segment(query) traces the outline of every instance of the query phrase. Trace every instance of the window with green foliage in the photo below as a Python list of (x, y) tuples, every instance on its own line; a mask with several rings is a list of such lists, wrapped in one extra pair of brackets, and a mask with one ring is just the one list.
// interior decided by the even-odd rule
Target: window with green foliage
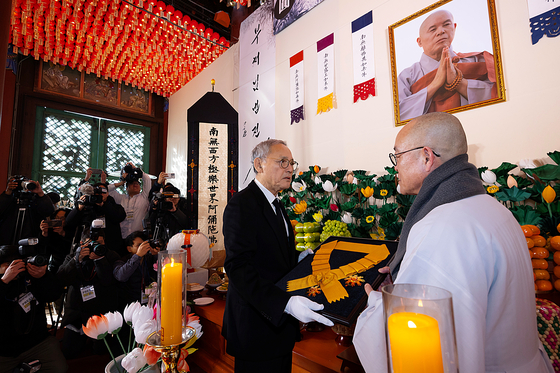
[[(57, 192), (63, 201), (72, 201), (79, 181), (83, 179), (88, 168), (105, 170), (108, 174), (109, 181), (118, 179), (120, 171), (126, 162), (131, 162), (138, 167), (148, 171), (150, 129), (146, 127), (94, 117), (39, 107), (37, 111), (34, 155), (33, 160), (32, 179), (39, 181), (45, 192)], [(99, 179), (99, 175), (94, 175), (90, 181), (96, 183)]]

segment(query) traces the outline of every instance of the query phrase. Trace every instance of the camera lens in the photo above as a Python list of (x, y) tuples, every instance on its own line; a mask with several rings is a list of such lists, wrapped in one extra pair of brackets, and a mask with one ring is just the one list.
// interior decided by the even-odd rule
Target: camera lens
[(44, 266), (48, 264), (48, 259), (45, 257), (41, 255), (36, 255), (36, 256), (29, 258), (28, 258), (27, 262), (36, 266)]
[(105, 245), (94, 243), (93, 246), (92, 250), (96, 255), (101, 257), (106, 255), (107, 253), (107, 249)]

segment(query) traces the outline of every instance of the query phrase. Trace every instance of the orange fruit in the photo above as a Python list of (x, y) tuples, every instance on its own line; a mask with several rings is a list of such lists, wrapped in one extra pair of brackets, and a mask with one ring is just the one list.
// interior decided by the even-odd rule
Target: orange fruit
[(540, 235), (540, 230), (537, 226), (533, 225), (527, 225), (525, 226), (530, 228), (533, 233), (533, 235)]
[(556, 290), (560, 291), (560, 279), (558, 279), (554, 282), (554, 286)]
[(553, 256), (553, 258), (554, 262), (558, 265), (560, 265), (560, 251), (556, 251)]
[(547, 242), (547, 241), (543, 236), (539, 235), (534, 235), (529, 239), (533, 240), (534, 245), (540, 247), (545, 247)]
[(538, 280), (534, 283), (537, 285), (537, 289), (540, 291), (549, 291), (553, 289), (552, 283), (550, 281), (546, 280)]
[(533, 272), (534, 276), (534, 281), (538, 280), (537, 279), (537, 277), (535, 271)]
[(533, 230), (527, 226), (525, 225), (523, 226), (521, 226), (521, 228), (526, 238), (527, 237), (531, 237), (533, 234)]
[(532, 250), (534, 255), (533, 257), (535, 258), (544, 259), (548, 258), (549, 254), (549, 251), (543, 247), (534, 247)]
[(538, 288), (536, 283), (534, 284), (535, 290), (536, 291), (538, 291)]
[(553, 249), (556, 250), (560, 250), (560, 236), (553, 236), (550, 240), (550, 244)]
[(555, 266), (554, 269), (554, 276), (560, 279), (560, 266)]
[(535, 268), (534, 273), (536, 277), (536, 280), (549, 280), (550, 278), (550, 274), (547, 270), (541, 269), (536, 269)]
[(533, 250), (531, 249), (528, 250), (529, 252), (531, 260), (534, 256)]
[(531, 238), (527, 237), (526, 236), (526, 240), (528, 248), (530, 249), (534, 247), (534, 242)]
[(558, 224), (557, 227), (556, 226), (558, 232), (560, 233), (560, 224)]
[(532, 265), (534, 269), (543, 269), (543, 270), (548, 268), (548, 263), (546, 260), (542, 259), (532, 259)]

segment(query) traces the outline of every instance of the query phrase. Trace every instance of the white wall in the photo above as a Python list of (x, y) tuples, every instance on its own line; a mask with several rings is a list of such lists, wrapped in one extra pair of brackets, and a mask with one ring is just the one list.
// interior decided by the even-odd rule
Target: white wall
[[(399, 130), (394, 122), (388, 31), (388, 26), (435, 2), (435, 0), (326, 0), (276, 36), (276, 137), (287, 141), (296, 159), (306, 170), (308, 165), (319, 164), (329, 172), (342, 168), (367, 170), (380, 175), (385, 173), (383, 167), (391, 165), (387, 154), (392, 151), (395, 136)], [(515, 163), (524, 158), (536, 159), (547, 158), (546, 153), (560, 148), (560, 131), (556, 128), (559, 120), (555, 110), (560, 104), (555, 88), (560, 87), (560, 75), (555, 63), (560, 57), (560, 38), (544, 38), (532, 46), (526, 0), (496, 0), (496, 6), (506, 92), (506, 102), (457, 113), (468, 135), (470, 160), (478, 166), (498, 167), (502, 161)], [(186, 151), (186, 110), (209, 89), (211, 77), (217, 80), (216, 89), (236, 108), (237, 52), (231, 49), (184, 87), (170, 98), (169, 132), (167, 160), (170, 167), (178, 167), (178, 161)], [(352, 58), (351, 51), (351, 22), (369, 10), (373, 10), (374, 27), (376, 82), (377, 96), (353, 104)], [(335, 89), (337, 108), (316, 116), (316, 41), (335, 31)], [(305, 75), (305, 120), (290, 126), (289, 99), (289, 57), (304, 49)]]

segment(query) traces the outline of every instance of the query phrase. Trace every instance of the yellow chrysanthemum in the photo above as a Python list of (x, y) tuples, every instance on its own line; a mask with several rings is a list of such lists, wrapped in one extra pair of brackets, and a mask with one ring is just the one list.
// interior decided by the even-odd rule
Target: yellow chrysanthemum
[(490, 185), (492, 186), (488, 186), (487, 189), (488, 193), (494, 194), (495, 193), (499, 191), (499, 187), (495, 185)]
[(383, 189), (380, 191), (380, 195), (383, 197), (384, 197), (388, 195), (388, 191), (385, 189)]
[(370, 216), (372, 215), (366, 217), (366, 222), (368, 223), (372, 223), (374, 220), (374, 216)]

